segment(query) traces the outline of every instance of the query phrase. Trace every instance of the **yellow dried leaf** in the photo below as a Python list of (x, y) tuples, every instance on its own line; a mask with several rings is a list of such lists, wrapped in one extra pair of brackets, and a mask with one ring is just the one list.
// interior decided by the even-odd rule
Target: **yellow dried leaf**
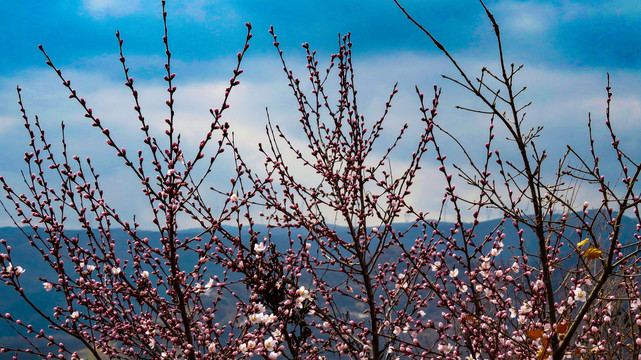
[(577, 244), (577, 249), (579, 250), (589, 242), (589, 238), (587, 238)]
[(536, 355), (538, 360), (540, 360), (547, 359), (551, 354), (551, 352), (547, 351), (547, 348), (543, 348), (539, 349)]
[(584, 252), (583, 255), (586, 259), (591, 260), (598, 259), (602, 255), (602, 251), (598, 248), (594, 247), (591, 247)]

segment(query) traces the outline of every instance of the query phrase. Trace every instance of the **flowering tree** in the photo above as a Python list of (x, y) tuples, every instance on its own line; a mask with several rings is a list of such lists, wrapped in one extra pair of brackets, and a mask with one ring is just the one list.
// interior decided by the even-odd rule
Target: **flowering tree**
[[(191, 160), (184, 155), (180, 135), (175, 132), (173, 74), (171, 70), (171, 54), (168, 44), (165, 5), (163, 0), (164, 42), (166, 49), (167, 112), (165, 140), (156, 139), (150, 132), (152, 125), (145, 118), (123, 52), (123, 41), (117, 33), (126, 86), (131, 90), (145, 148), (133, 156), (112, 137), (109, 130), (40, 47), (47, 58), (47, 64), (55, 70), (73, 99), (80, 105), (92, 126), (102, 132), (108, 144), (142, 185), (159, 237), (155, 239), (139, 236), (139, 223), (125, 221), (104, 199), (97, 172), (89, 159), (83, 160), (67, 153), (64, 137), (61, 152), (55, 153), (38, 120), (30, 120), (19, 98), (20, 107), (30, 140), (31, 152), (24, 154), (29, 173), (23, 178), (29, 193), (20, 195), (0, 177), (6, 197), (15, 209), (14, 223), (29, 227), (31, 231), (24, 230), (25, 236), (55, 273), (55, 277), (43, 279), (44, 290), (62, 294), (64, 299), (52, 309), (38, 308), (23, 289), (20, 278), (25, 269), (18, 265), (22, 260), (12, 258), (11, 245), (2, 240), (5, 250), (1, 255), (2, 279), (49, 324), (49, 329), (37, 329), (8, 313), (0, 316), (25, 338), (30, 347), (23, 349), (0, 347), (0, 352), (34, 354), (40, 357), (79, 358), (79, 353), (54, 339), (61, 334), (76, 340), (94, 358), (154, 358), (220, 359), (234, 357), (240, 347), (254, 331), (244, 318), (251, 304), (241, 301), (223, 316), (217, 313), (228, 296), (238, 297), (227, 284), (232, 263), (247, 250), (238, 234), (231, 234), (222, 229), (222, 223), (233, 219), (246, 204), (238, 201), (235, 187), (229, 190), (222, 210), (217, 214), (204, 202), (201, 187), (226, 146), (230, 146), (229, 125), (221, 120), (231, 92), (239, 84), (240, 64), (249, 46), (251, 25), (247, 24), (247, 37), (220, 108), (211, 111), (213, 121)], [(202, 230), (194, 236), (182, 237), (178, 219), (182, 216), (193, 217), (202, 225)], [(69, 229), (70, 217), (84, 230), (83, 236)], [(224, 269), (212, 277), (208, 268), (217, 266)], [(126, 246), (118, 240), (120, 231), (127, 235)], [(117, 256), (115, 252), (124, 248), (127, 258)], [(196, 172), (199, 163), (205, 163), (204, 171)], [(180, 261), (186, 257), (194, 262)], [(55, 188), (53, 181), (62, 184)]]
[[(485, 108), (464, 110), (488, 115), (487, 142), (481, 152), (466, 147), (436, 121), (441, 90), (435, 85), (431, 101), (417, 88), (423, 129), (403, 171), (395, 174), (388, 168), (392, 152), (404, 138), (408, 125), (403, 126), (392, 143), (379, 147), (384, 123), (397, 90), (394, 86), (378, 120), (368, 121), (358, 109), (350, 36), (343, 36), (325, 71), (319, 67), (315, 52), (306, 44), (309, 91), (288, 67), (274, 31), (270, 30), (298, 108), (307, 148), (298, 149), (283, 130), (268, 119), (267, 143), (258, 145), (265, 158), (264, 171), (250, 168), (235, 145), (230, 126), (222, 120), (231, 91), (239, 84), (240, 64), (249, 46), (251, 24), (220, 108), (212, 110), (211, 127), (191, 158), (187, 158), (174, 122), (174, 85), (163, 0), (168, 115), (164, 142), (152, 136), (126, 63), (119, 33), (125, 84), (131, 91), (145, 147), (133, 156), (123, 148), (47, 56), (47, 64), (53, 68), (92, 124), (142, 185), (152, 211), (158, 238), (143, 237), (136, 222), (128, 222), (107, 204), (91, 161), (68, 155), (64, 138), (61, 152), (54, 151), (37, 119), (31, 121), (19, 100), (33, 152), (25, 153), (27, 194), (17, 193), (0, 177), (17, 224), (56, 276), (42, 279), (44, 290), (64, 295), (53, 309), (38, 308), (23, 288), (20, 277), (25, 271), (5, 240), (1, 257), (2, 279), (50, 325), (40, 330), (8, 313), (0, 316), (28, 341), (27, 348), (0, 347), (0, 352), (77, 359), (87, 352), (96, 358), (137, 359), (226, 359), (235, 358), (338, 359), (462, 358), (471, 359), (592, 358), (633, 358), (641, 355), (638, 273), (639, 230), (638, 197), (634, 189), (641, 167), (623, 151), (610, 123), (611, 87), (607, 86), (606, 124), (621, 176), (620, 184), (600, 172), (589, 120), (591, 159), (570, 148), (558, 164), (555, 178), (544, 177), (547, 153), (534, 145), (542, 130), (525, 128), (523, 90), (513, 85), (520, 68), (504, 63), (499, 25), (481, 1), (495, 32), (500, 60), (497, 70), (483, 68), (478, 79), (467, 74), (448, 51), (397, 2), (398, 6), (454, 64), (459, 77), (447, 77), (478, 97)], [(426, 154), (433, 154), (446, 185), (440, 213), (431, 217), (408, 200)], [(207, 205), (203, 184), (228, 151), (235, 171), (229, 189), (214, 189), (225, 205), (216, 213)], [(603, 197), (598, 207), (575, 206), (574, 180), (594, 187)], [(442, 149), (447, 138), (459, 145), (469, 165), (452, 164)], [(489, 231), (483, 228), (478, 216), (488, 209), (498, 209), (502, 216)], [(509, 135), (510, 154), (498, 150), (495, 123)], [(201, 226), (193, 235), (178, 226), (186, 215)], [(82, 343), (83, 353), (55, 339), (62, 334)], [(338, 81), (338, 99), (325, 89), (335, 70)], [(448, 225), (441, 218), (445, 207), (454, 208), (455, 222)], [(69, 213), (81, 224), (83, 237), (70, 230)], [(254, 223), (257, 214), (269, 225), (263, 230)], [(126, 236), (126, 245), (116, 241), (121, 229)], [(636, 229), (623, 231), (626, 222), (636, 223)], [(399, 223), (400, 216), (412, 216), (411, 223)]]

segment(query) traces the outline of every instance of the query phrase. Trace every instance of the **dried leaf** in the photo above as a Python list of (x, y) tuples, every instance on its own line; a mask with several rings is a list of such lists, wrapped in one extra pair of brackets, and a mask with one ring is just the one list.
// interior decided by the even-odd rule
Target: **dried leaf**
[(579, 250), (589, 242), (589, 238), (587, 238), (577, 244), (577, 249)]
[(598, 259), (602, 255), (602, 251), (598, 248), (594, 247), (591, 247), (584, 252), (583, 255), (586, 259), (591, 260)]
[(539, 349), (536, 356), (537, 356), (537, 359), (540, 360), (547, 359), (551, 354), (551, 353), (546, 347), (542, 347), (544, 348)]
[(568, 328), (568, 322), (565, 322), (564, 320), (564, 322), (557, 324), (555, 331), (558, 334), (565, 334)]
[(466, 314), (464, 317), (464, 321), (469, 324), (469, 325), (478, 323), (479, 321), (474, 315), (470, 314)]
[(542, 331), (538, 329), (527, 330), (527, 336), (532, 339), (535, 340), (539, 339), (543, 334), (543, 331)]

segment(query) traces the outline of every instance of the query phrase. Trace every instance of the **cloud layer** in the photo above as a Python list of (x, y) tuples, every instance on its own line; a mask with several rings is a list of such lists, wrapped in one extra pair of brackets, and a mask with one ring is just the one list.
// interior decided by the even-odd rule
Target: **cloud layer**
[[(253, 21), (256, 35), (244, 64), (241, 84), (231, 96), (231, 107), (226, 115), (246, 160), (256, 169), (262, 168), (263, 160), (256, 150), (258, 142), (265, 141), (266, 107), (273, 122), (281, 125), (297, 145), (306, 146), (298, 125), (299, 114), (266, 29), (268, 23), (275, 23), (289, 65), (305, 80), (304, 54), (298, 45), (308, 39), (322, 64), (336, 48), (336, 33), (352, 29), (360, 108), (370, 122), (380, 118), (393, 83), (398, 82), (400, 91), (393, 104), (380, 151), (393, 139), (406, 121), (414, 130), (392, 156), (398, 170), (408, 161), (421, 127), (415, 85), (428, 95), (433, 84), (444, 87), (437, 121), (472, 149), (482, 148), (487, 138), (488, 118), (453, 108), (457, 105), (477, 108), (480, 103), (458, 86), (440, 77), (441, 73), (456, 76), (454, 67), (386, 1), (375, 1), (365, 10), (356, 2), (329, 3), (322, 5), (283, 2), (269, 7), (259, 2), (238, 3), (219, 1), (214, 3), (200, 2), (170, 10), (170, 43), (174, 49), (173, 70), (177, 73), (176, 116), (186, 149), (197, 146), (211, 121), (208, 109), (219, 107), (237, 52), (243, 41), (243, 21)], [(502, 24), (507, 60), (526, 65), (514, 82), (527, 87), (521, 103), (533, 102), (525, 123), (546, 126), (537, 146), (551, 154), (546, 174), (552, 180), (557, 162), (569, 145), (586, 155), (588, 112), (595, 123), (598, 150), (607, 155), (611, 141), (604, 128), (606, 69), (610, 71), (613, 89), (612, 119), (624, 146), (637, 159), (641, 154), (637, 146), (641, 114), (639, 60), (633, 54), (635, 30), (630, 25), (641, 18), (641, 10), (636, 2), (619, 1), (607, 8), (597, 2), (493, 1), (489, 4)], [(124, 27), (128, 62), (141, 97), (143, 111), (160, 139), (163, 131), (163, 119), (167, 117), (163, 49), (159, 40), (159, 10), (146, 2), (108, 2), (88, 0), (77, 8), (49, 5), (51, 31), (43, 35), (54, 59), (102, 120), (131, 152), (142, 145), (130, 93), (122, 84), (124, 80), (113, 40), (105, 48), (107, 28)], [(33, 53), (19, 63), (15, 57), (25, 55), (25, 44), (34, 42), (26, 32), (17, 48), (8, 47), (4, 67), (11, 70), (0, 75), (0, 172), (12, 182), (19, 182), (27, 143), (16, 103), (15, 86), (20, 83), (29, 115), (38, 114), (54, 144), (60, 139), (60, 121), (65, 121), (70, 153), (93, 157), (102, 175), (114, 206), (148, 222), (145, 205), (132, 202), (141, 186), (127, 176), (100, 134), (88, 124), (77, 104), (72, 103), (51, 70), (38, 65)], [(454, 1), (450, 4), (407, 1), (403, 3), (449, 45), (461, 65), (475, 77), (483, 66), (497, 69), (495, 43), (482, 11)], [(438, 212), (444, 185), (431, 154), (426, 158), (423, 172), (410, 201), (426, 211)], [(463, 154), (443, 136), (444, 145), (452, 162), (465, 165)], [(227, 186), (230, 164), (221, 164), (217, 185)], [(26, 19), (26, 6), (15, 4), (11, 10)], [(65, 34), (68, 24), (76, 26), (76, 35)], [(507, 149), (511, 144), (497, 137), (500, 149)], [(1, 218), (0, 225), (8, 225), (8, 219)], [(47, 24), (31, 24), (35, 30)], [(71, 19), (62, 25), (63, 16)], [(601, 32), (610, 31), (606, 39)]]

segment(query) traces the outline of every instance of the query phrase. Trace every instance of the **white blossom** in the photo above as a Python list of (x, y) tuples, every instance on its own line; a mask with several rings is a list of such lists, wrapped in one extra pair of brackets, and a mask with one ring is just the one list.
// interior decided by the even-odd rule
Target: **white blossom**
[(431, 270), (435, 272), (440, 268), (441, 264), (441, 262), (439, 261), (437, 261), (431, 264)]
[(540, 279), (538, 279), (534, 284), (533, 289), (535, 290), (533, 291), (538, 291), (539, 289), (543, 289), (545, 286), (544, 282)]
[(524, 315), (531, 313), (532, 309), (532, 302), (530, 301), (528, 301), (524, 303), (519, 310), (519, 314)]
[(295, 299), (296, 307), (298, 308), (302, 308), (303, 304), (306, 300), (310, 300), (311, 298), (310, 292), (303, 286), (302, 286), (297, 290), (296, 291), (296, 295), (299, 296)]
[(266, 311), (266, 307), (261, 303), (253, 303), (252, 305), (256, 312), (260, 312), (261, 313)]
[(261, 253), (265, 251), (266, 249), (266, 247), (263, 242), (259, 243), (256, 243), (254, 246), (254, 251), (258, 253)]
[(453, 350), (453, 346), (451, 344), (447, 344), (439, 343), (438, 348), (439, 351), (444, 354), (448, 354)]
[(574, 298), (578, 301), (585, 302), (586, 300), (586, 292), (581, 288), (575, 288), (577, 289), (573, 290), (574, 296)]
[(268, 337), (264, 342), (265, 349), (270, 352), (272, 352), (277, 349), (278, 345), (277, 341), (272, 337)]
[(398, 334), (399, 336), (402, 330), (399, 326), (395, 326), (393, 331), (394, 335), (398, 336)]

